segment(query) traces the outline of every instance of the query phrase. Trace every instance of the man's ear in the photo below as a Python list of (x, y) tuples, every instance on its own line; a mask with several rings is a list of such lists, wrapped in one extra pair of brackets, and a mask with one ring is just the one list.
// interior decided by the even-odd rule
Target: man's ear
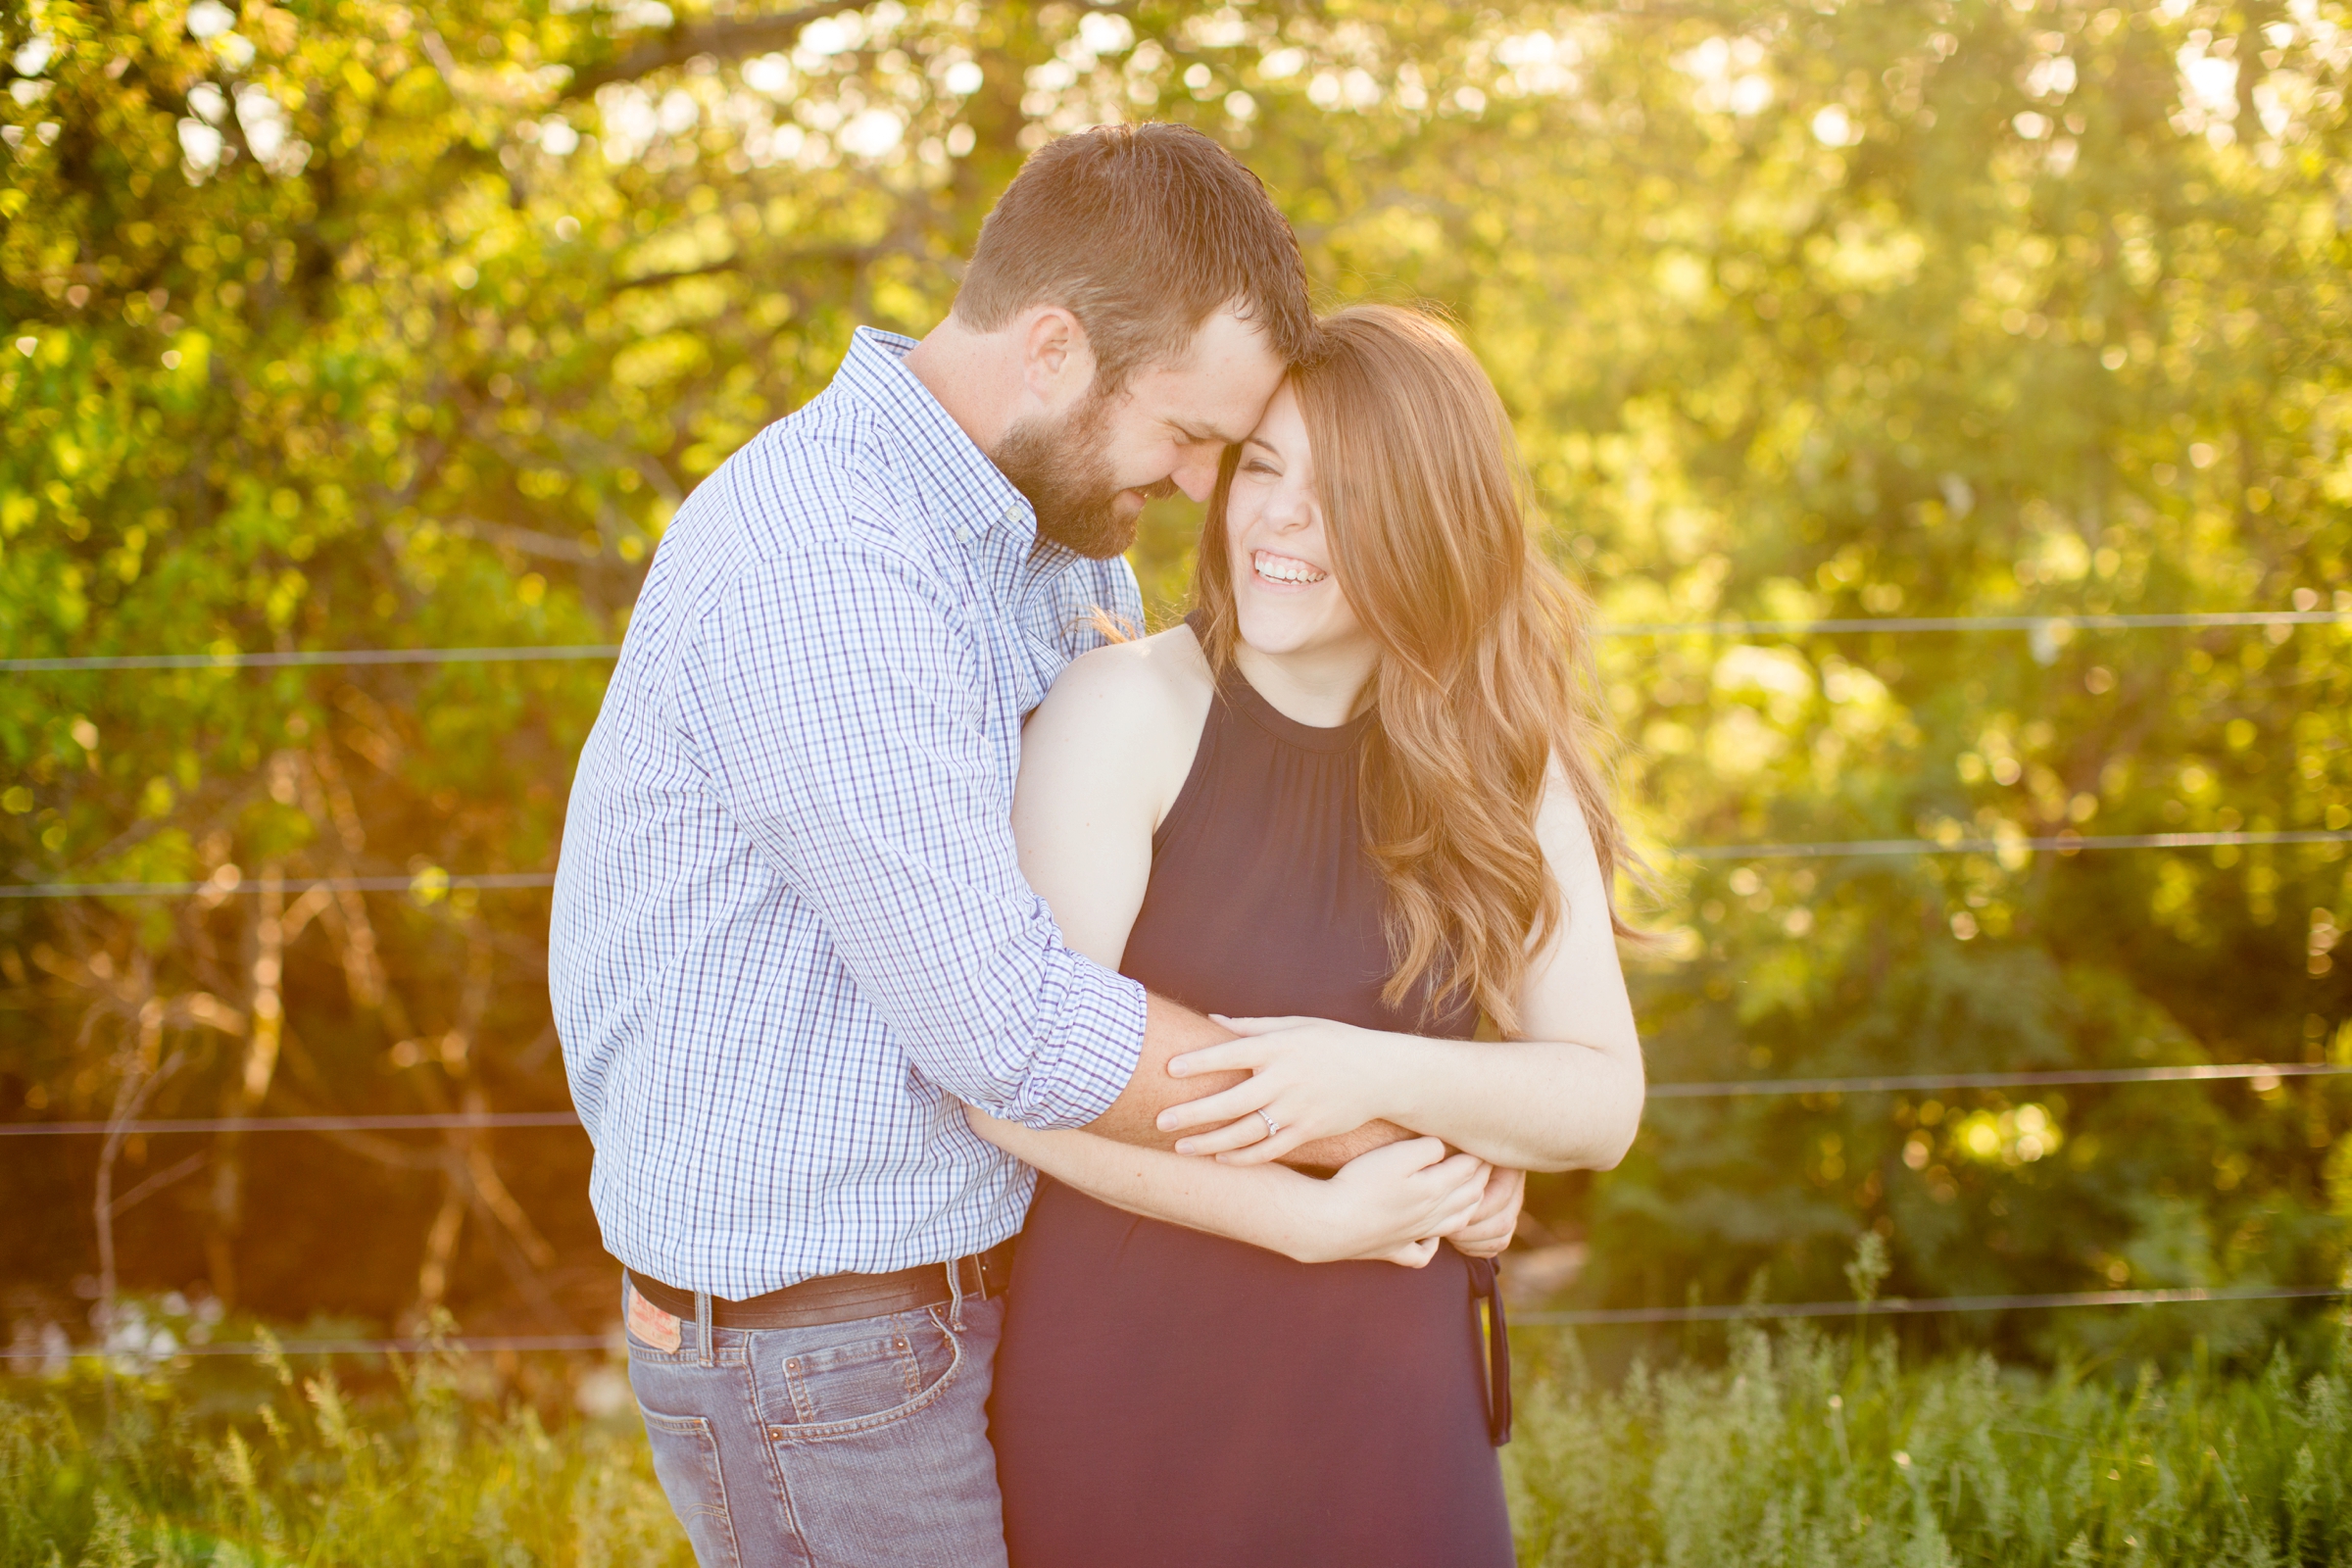
[(1034, 308), (1028, 315), (1021, 336), (1021, 369), (1024, 392), (1050, 411), (1058, 412), (1074, 405), (1092, 386), (1097, 365), (1084, 326), (1066, 307), (1047, 305)]

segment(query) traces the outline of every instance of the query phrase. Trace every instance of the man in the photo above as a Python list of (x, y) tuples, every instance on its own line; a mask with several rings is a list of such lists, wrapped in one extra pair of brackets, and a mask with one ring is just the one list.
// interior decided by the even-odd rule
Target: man
[[(1097, 643), (1100, 614), (1141, 622), (1137, 584), (1120, 559), (1147, 500), (1173, 487), (1205, 500), (1223, 448), (1247, 434), (1312, 332), (1296, 239), (1253, 175), (1199, 132), (1149, 124), (1099, 128), (1041, 148), (988, 220), (950, 318), (918, 344), (862, 328), (829, 390), (736, 453), (681, 508), (658, 552), (573, 790), (555, 900), (549, 975), (570, 1081), (596, 1152), (591, 1194), (609, 1249), (623, 1261), (633, 1378), (661, 1478), (704, 1563), (1002, 1563), (1001, 1512), (984, 1420), (1006, 1241), (1020, 1228), (1034, 1175), (969, 1131), (957, 1101), (1038, 1128), (1074, 1127), (1164, 1147), (1155, 1113), (1238, 1079), (1169, 1079), (1165, 1059), (1225, 1033), (1072, 953), (1017, 870), (1008, 822), (1022, 720), (1065, 662)], [(1294, 1155), (1337, 1163), (1383, 1132)]]

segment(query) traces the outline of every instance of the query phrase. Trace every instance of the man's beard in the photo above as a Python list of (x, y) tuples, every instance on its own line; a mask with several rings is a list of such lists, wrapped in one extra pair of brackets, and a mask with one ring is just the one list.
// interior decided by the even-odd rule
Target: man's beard
[(1088, 559), (1105, 559), (1121, 554), (1134, 542), (1139, 524), (1136, 514), (1122, 514), (1119, 503), (1126, 487), (1116, 484), (1104, 447), (1111, 400), (1092, 391), (1082, 404), (1057, 424), (1034, 417), (1017, 422), (1005, 431), (991, 459), (1033, 507), (1037, 516), (1039, 541), (1057, 543)]

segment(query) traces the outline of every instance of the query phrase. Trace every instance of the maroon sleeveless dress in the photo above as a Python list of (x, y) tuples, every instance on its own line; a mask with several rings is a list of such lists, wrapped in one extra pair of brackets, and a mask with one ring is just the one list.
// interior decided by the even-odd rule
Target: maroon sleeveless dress
[[(1125, 1213), (1045, 1178), (1019, 1241), (990, 1411), (1012, 1568), (1284, 1568), (1513, 1564), (1514, 1552), (1494, 1446), (1507, 1430), (1507, 1363), (1494, 1388), (1474, 1303), (1492, 1293), (1493, 1270), (1445, 1247), (1419, 1271), (1378, 1261), (1303, 1265), (1269, 1250)], [(1239, 1016), (1310, 1014), (1375, 1028), (1468, 1038), (1476, 1015), (1466, 1007), (1424, 1020), (1416, 998), (1398, 1011), (1379, 1000), (1391, 962), (1383, 925), (1384, 886), (1361, 847), (1355, 785), (1367, 717), (1334, 729), (1305, 726), (1281, 715), (1233, 671), (1213, 699), (1188, 781), (1154, 838), (1152, 879), (1126, 950), (1123, 972), (1188, 1006)]]

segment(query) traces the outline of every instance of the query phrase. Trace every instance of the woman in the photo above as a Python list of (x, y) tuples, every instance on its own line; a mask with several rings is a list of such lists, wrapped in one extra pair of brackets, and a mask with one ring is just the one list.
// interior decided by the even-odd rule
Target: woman
[[(1226, 1022), (1241, 1037), (1176, 1059), (1172, 1072), (1248, 1069), (1247, 1080), (1161, 1117), (1187, 1134), (1173, 1154), (973, 1118), (985, 1135), (1045, 1172), (1016, 1261), (991, 1410), (1015, 1568), (1119, 1564), (1497, 1564), (1513, 1561), (1466, 1252), (1497, 1251), (1507, 1237), (1474, 1221), (1487, 1164), (1509, 1172), (1612, 1166), (1632, 1139), (1642, 1100), (1639, 1046), (1614, 948), (1609, 873), (1625, 852), (1592, 757), (1577, 600), (1529, 543), (1522, 477), (1501, 405), (1472, 356), (1434, 320), (1397, 309), (1358, 306), (1326, 322), (1324, 357), (1292, 376), (1250, 440), (1227, 457), (1199, 552), (1196, 612), (1185, 626), (1073, 663), (1030, 722), (1013, 817), (1025, 871), (1075, 948)], [(1326, 1184), (1275, 1162), (1371, 1122), (1424, 1135), (1364, 1154)], [(1472, 1042), (1482, 1012), (1502, 1038)]]

